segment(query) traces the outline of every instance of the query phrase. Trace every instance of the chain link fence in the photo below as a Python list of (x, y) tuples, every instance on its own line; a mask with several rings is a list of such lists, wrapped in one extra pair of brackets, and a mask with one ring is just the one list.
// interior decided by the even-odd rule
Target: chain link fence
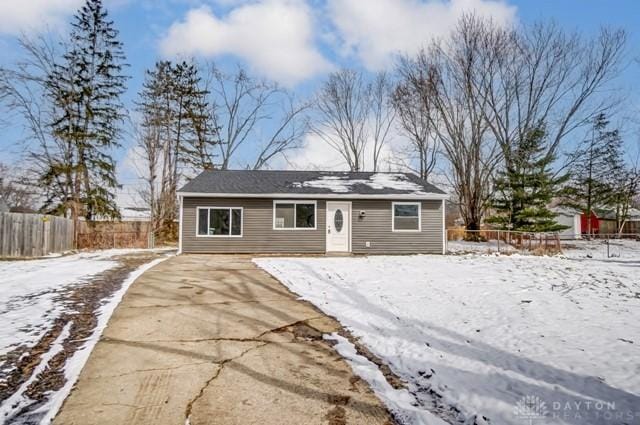
[(558, 253), (562, 251), (562, 246), (559, 234), (558, 232), (539, 233), (499, 230), (469, 230), (461, 228), (455, 228), (453, 229), (447, 229), (447, 252), (452, 253), (478, 252), (483, 253), (519, 253), (548, 254)]

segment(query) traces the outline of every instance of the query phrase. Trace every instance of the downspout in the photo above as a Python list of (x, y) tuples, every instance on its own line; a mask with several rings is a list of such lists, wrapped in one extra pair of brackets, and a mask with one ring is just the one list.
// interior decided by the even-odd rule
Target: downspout
[(442, 247), (442, 255), (446, 254), (447, 238), (446, 221), (445, 216), (446, 218), (445, 207), (445, 199), (442, 199), (442, 236), (443, 240)]

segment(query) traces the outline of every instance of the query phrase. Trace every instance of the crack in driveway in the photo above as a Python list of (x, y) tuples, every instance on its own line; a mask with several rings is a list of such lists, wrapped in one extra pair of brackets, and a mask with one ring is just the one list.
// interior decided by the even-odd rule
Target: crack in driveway
[(216, 379), (217, 379), (223, 370), (226, 364), (235, 360), (242, 358), (243, 356), (256, 349), (261, 348), (271, 343), (267, 341), (264, 341), (260, 344), (249, 348), (245, 350), (237, 356), (227, 359), (226, 359), (219, 363), (217, 363), (219, 367), (212, 377), (206, 381), (204, 385), (200, 389), (197, 395), (193, 399), (189, 401), (186, 407), (185, 414), (185, 418), (187, 424), (190, 418), (192, 409), (194, 404), (201, 398), (209, 385)]

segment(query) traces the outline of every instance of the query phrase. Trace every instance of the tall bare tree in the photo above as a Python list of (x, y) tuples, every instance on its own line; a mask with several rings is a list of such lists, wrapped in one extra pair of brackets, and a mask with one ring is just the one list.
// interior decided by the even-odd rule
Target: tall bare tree
[[(316, 117), (311, 127), (313, 132), (340, 154), (352, 171), (361, 171), (368, 167), (377, 172), (381, 165), (381, 156), (385, 146), (389, 143), (396, 112), (392, 104), (393, 84), (389, 75), (385, 72), (380, 72), (373, 75), (350, 69), (343, 69), (330, 75), (317, 94), (315, 103)], [(371, 162), (369, 167), (367, 158), (370, 154)]]
[(376, 74), (371, 85), (370, 110), (371, 119), (373, 122), (373, 128), (371, 136), (372, 140), (372, 171), (378, 171), (381, 164), (381, 153), (390, 140), (390, 131), (395, 120), (396, 112), (393, 106), (392, 99), (393, 85), (388, 74), (383, 71)]
[(275, 83), (255, 78), (250, 75), (240, 66), (235, 73), (229, 74), (222, 71), (213, 64), (209, 64), (207, 71), (207, 83), (205, 88), (209, 94), (208, 102), (216, 107), (216, 127), (219, 133), (219, 169), (227, 169), (237, 164), (233, 162), (241, 156), (239, 154), (245, 147), (249, 149), (242, 156), (251, 158), (244, 165), (253, 169), (265, 168), (269, 161), (278, 156), (284, 156), (289, 151), (298, 147), (308, 128), (305, 113), (309, 106), (307, 102), (297, 102), (292, 94)]
[(422, 75), (426, 70), (413, 68), (414, 63), (405, 59), (401, 61), (399, 69), (402, 78), (393, 91), (393, 105), (396, 111), (401, 129), (410, 142), (410, 148), (405, 153), (409, 161), (404, 163), (423, 179), (428, 180), (437, 163), (439, 144), (434, 128), (437, 124), (437, 117), (431, 94), (428, 92), (429, 86), (426, 82), (429, 77)]
[(313, 131), (340, 154), (352, 171), (361, 171), (365, 168), (364, 160), (365, 150), (369, 136), (369, 124), (371, 93), (371, 86), (365, 81), (362, 73), (354, 70), (344, 69), (329, 75), (328, 79), (321, 88), (316, 100), (316, 107), (318, 114), (318, 118), (312, 125)]
[(554, 23), (539, 23), (507, 29), (501, 28), (491, 21), (482, 21), (483, 33), (483, 59), (479, 65), (483, 68), (486, 77), (476, 83), (487, 85), (479, 91), (484, 97), (487, 122), (494, 136), (500, 144), (506, 164), (511, 161), (511, 151), (537, 123), (546, 122), (548, 141), (546, 148), (548, 157), (556, 156), (562, 144), (573, 131), (590, 123), (597, 114), (607, 111), (620, 100), (609, 91), (603, 96), (603, 92), (619, 72), (625, 49), (627, 34), (622, 30), (602, 29), (597, 36), (587, 38), (563, 30)]
[[(22, 150), (28, 156), (29, 171), (36, 175), (42, 175), (56, 164), (71, 163), (72, 157), (66, 143), (54, 137), (48, 124), (52, 119), (53, 108), (47, 83), (47, 78), (54, 69), (56, 60), (66, 50), (64, 45), (44, 36), (33, 38), (22, 37), (18, 41), (24, 56), (12, 67), (0, 67), (0, 101), (5, 108), (3, 114), (9, 122), (15, 120), (22, 123), (24, 136)], [(70, 176), (59, 176), (50, 187), (41, 188), (46, 198), (57, 196), (62, 207), (60, 212), (64, 214), (72, 208), (72, 189)]]
[(460, 213), (468, 230), (478, 230), (485, 212), (489, 205), (490, 187), (493, 173), (501, 158), (499, 146), (492, 135), (485, 118), (486, 94), (481, 91), (486, 85), (478, 84), (484, 77), (481, 65), (484, 27), (478, 18), (470, 16), (461, 19), (449, 38), (434, 42), (428, 50), (423, 50), (414, 59), (406, 59), (400, 70), (403, 77), (420, 96), (424, 103), (424, 109), (435, 111), (428, 118), (449, 164), (451, 185), (459, 202)]

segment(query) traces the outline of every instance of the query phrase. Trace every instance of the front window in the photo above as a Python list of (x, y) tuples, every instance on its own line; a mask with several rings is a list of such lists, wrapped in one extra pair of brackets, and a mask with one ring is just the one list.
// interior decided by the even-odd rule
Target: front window
[(421, 207), (420, 203), (393, 203), (393, 231), (420, 231), (421, 220), (420, 217)]
[(232, 207), (228, 208), (214, 207), (198, 207), (198, 236), (242, 236), (242, 208), (236, 208)]
[(316, 203), (307, 201), (300, 202), (290, 201), (276, 201), (274, 204), (274, 229), (316, 229)]

